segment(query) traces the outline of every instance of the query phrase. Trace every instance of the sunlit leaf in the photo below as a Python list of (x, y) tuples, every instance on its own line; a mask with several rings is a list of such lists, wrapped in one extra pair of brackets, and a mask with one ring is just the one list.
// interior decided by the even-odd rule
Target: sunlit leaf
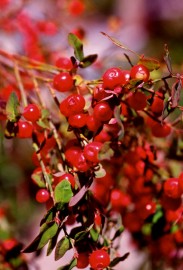
[(84, 59), (80, 62), (79, 67), (84, 68), (85, 68), (93, 64), (96, 60), (98, 56), (97, 54), (91, 54), (93, 55), (89, 55), (83, 58)]
[(138, 64), (141, 64), (148, 68), (149, 72), (150, 71), (156, 70), (160, 68), (160, 63), (157, 59), (144, 57), (141, 57), (138, 62)]
[(74, 49), (74, 54), (77, 60), (78, 59), (80, 61), (82, 61), (84, 58), (83, 48), (83, 44), (79, 38), (75, 35), (73, 33), (69, 33), (68, 37), (68, 41), (71, 47), (72, 46)]
[(68, 203), (72, 197), (73, 196), (73, 192), (72, 191), (70, 182), (68, 180), (64, 180), (62, 181), (56, 185), (54, 192), (54, 196), (56, 204), (57, 203)]
[(42, 249), (48, 242), (51, 239), (55, 236), (58, 230), (58, 224), (54, 222), (50, 222), (50, 223), (42, 225), (44, 229), (42, 230), (41, 231), (39, 234), (33, 241), (30, 245), (23, 250), (24, 253), (29, 253)]
[(6, 114), (9, 121), (13, 122), (17, 122), (17, 118), (18, 119), (20, 115), (19, 110), (19, 103), (18, 98), (15, 92), (13, 92), (11, 93), (6, 105)]
[(127, 259), (130, 253), (128, 252), (124, 254), (124, 255), (120, 257), (116, 257), (115, 259), (111, 261), (110, 266), (111, 267), (113, 267), (117, 265), (118, 263)]
[(66, 252), (71, 248), (71, 244), (69, 238), (66, 236), (64, 236), (57, 244), (55, 251), (55, 259), (56, 261), (63, 257)]

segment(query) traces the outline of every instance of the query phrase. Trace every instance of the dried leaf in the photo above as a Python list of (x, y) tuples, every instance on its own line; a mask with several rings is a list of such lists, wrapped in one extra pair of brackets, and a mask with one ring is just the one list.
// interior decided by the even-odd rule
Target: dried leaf
[(127, 259), (130, 253), (128, 252), (126, 253), (122, 256), (121, 257), (117, 257), (110, 263), (110, 267), (113, 267), (117, 265), (118, 263)]

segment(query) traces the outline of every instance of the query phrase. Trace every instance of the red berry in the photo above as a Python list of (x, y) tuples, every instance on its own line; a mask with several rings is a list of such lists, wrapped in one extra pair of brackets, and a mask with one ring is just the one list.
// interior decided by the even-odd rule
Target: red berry
[(88, 266), (89, 262), (89, 256), (88, 252), (83, 252), (78, 254), (77, 263), (77, 268), (82, 269), (84, 269)]
[(153, 100), (153, 102), (150, 108), (151, 108), (152, 112), (157, 115), (160, 116), (162, 113), (164, 106), (164, 100), (160, 97), (162, 97), (162, 94), (161, 93), (157, 93), (158, 95), (159, 96), (155, 96)]
[(104, 102), (100, 102), (96, 104), (93, 110), (93, 115), (95, 119), (102, 122), (104, 121), (108, 121), (112, 118), (113, 114), (113, 111), (107, 102), (103, 101)]
[(161, 123), (157, 123), (156, 121), (156, 123), (152, 125), (151, 129), (152, 133), (153, 136), (159, 138), (163, 138), (167, 136), (171, 133), (171, 128), (168, 124), (164, 124), (162, 125)]
[(128, 103), (130, 106), (131, 107), (136, 110), (142, 110), (146, 107), (147, 103), (146, 102), (147, 98), (145, 94), (141, 92), (136, 92), (134, 93), (129, 97), (127, 101), (128, 101)]
[(179, 189), (179, 182), (178, 178), (171, 178), (167, 179), (164, 183), (164, 191), (165, 195), (170, 197), (174, 199), (178, 199), (181, 195), (181, 193)]
[(183, 173), (180, 174), (178, 179), (180, 192), (183, 193)]
[(101, 125), (101, 122), (96, 119), (95, 119), (93, 115), (88, 115), (87, 117), (86, 124), (89, 130), (94, 132), (98, 130)]
[(89, 165), (88, 165), (83, 153), (82, 149), (80, 147), (76, 146), (72, 146), (66, 150), (65, 153), (65, 157), (69, 164), (82, 172), (84, 172), (88, 170), (89, 169)]
[(60, 103), (60, 109), (61, 113), (67, 117), (71, 116), (69, 115), (77, 114), (82, 112), (85, 106), (85, 100), (83, 96), (79, 94), (73, 94), (69, 96)]
[(69, 13), (74, 16), (78, 16), (82, 14), (84, 12), (85, 6), (83, 1), (81, 0), (72, 0), (69, 4), (68, 9)]
[(93, 251), (89, 257), (89, 263), (92, 269), (93, 268), (95, 270), (99, 269), (103, 269), (109, 266), (110, 262), (110, 258), (108, 253), (104, 250), (102, 249), (97, 250)]
[(36, 194), (36, 201), (40, 203), (44, 203), (48, 201), (50, 197), (50, 194), (47, 189), (40, 189)]
[(122, 84), (120, 83), (123, 81), (124, 83), (124, 75), (122, 75), (122, 70), (120, 68), (114, 67), (109, 69), (103, 74), (103, 87), (106, 88), (112, 89), (117, 86)]
[(41, 112), (39, 108), (36, 104), (29, 104), (29, 105), (25, 107), (23, 111), (23, 115), (25, 119), (32, 122), (36, 122), (41, 116)]
[(33, 128), (32, 124), (26, 121), (21, 121), (21, 119), (18, 123), (18, 130), (17, 137), (22, 138), (31, 138), (32, 136)]
[(150, 74), (149, 70), (143, 65), (139, 64), (140, 65), (136, 65), (131, 68), (130, 75), (132, 79), (141, 80), (145, 82), (147, 82), (149, 78)]
[(86, 125), (87, 119), (87, 115), (83, 113), (79, 113), (81, 114), (77, 114), (71, 115), (69, 116), (68, 121), (71, 126), (76, 128), (80, 128)]
[(68, 180), (73, 188), (75, 187), (75, 179), (73, 175), (69, 173), (64, 173), (64, 174), (58, 177), (55, 176), (54, 178), (55, 180), (55, 184), (57, 184), (64, 180)]
[(129, 196), (120, 190), (118, 189), (113, 189), (111, 192), (110, 201), (113, 209), (118, 211), (122, 209), (124, 207), (128, 206), (130, 204), (130, 200), (131, 201)]
[(66, 92), (71, 90), (74, 84), (74, 82), (72, 76), (67, 72), (62, 72), (58, 74), (54, 77), (53, 81), (53, 85), (56, 90), (60, 92)]
[(71, 70), (73, 67), (72, 60), (71, 62), (70, 58), (64, 57), (59, 57), (56, 61), (56, 66), (62, 69)]
[(123, 85), (127, 84), (130, 80), (130, 71), (128, 70), (122, 70), (121, 81), (121, 85)]
[(97, 163), (99, 162), (98, 155), (101, 148), (103, 144), (99, 142), (92, 142), (88, 144), (84, 147), (84, 148), (83, 152), (86, 159), (91, 162)]

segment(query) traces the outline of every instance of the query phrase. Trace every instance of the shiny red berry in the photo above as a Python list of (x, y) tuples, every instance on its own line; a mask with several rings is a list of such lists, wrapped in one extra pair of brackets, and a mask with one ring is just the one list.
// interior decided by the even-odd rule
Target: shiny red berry
[(53, 81), (53, 85), (56, 90), (60, 92), (66, 92), (71, 90), (74, 84), (74, 82), (72, 76), (67, 72), (62, 72), (58, 74), (54, 77)]
[(154, 137), (161, 138), (167, 137), (171, 132), (171, 127), (167, 124), (163, 124), (156, 122), (157, 123), (153, 124), (151, 128), (152, 134)]
[(91, 162), (97, 163), (99, 162), (99, 158), (98, 155), (101, 148), (103, 144), (99, 142), (94, 141), (96, 142), (94, 142), (88, 143), (84, 148), (83, 152), (86, 159)]
[(55, 65), (60, 68), (62, 69), (71, 70), (73, 67), (72, 60), (71, 62), (70, 58), (64, 57), (59, 57), (56, 61)]
[(99, 269), (103, 269), (109, 266), (110, 262), (110, 258), (108, 253), (104, 250), (102, 249), (97, 250), (93, 251), (89, 257), (89, 263), (92, 269), (93, 268), (95, 270)]
[(17, 137), (22, 138), (31, 138), (32, 136), (33, 129), (33, 125), (30, 123), (29, 122), (20, 120), (18, 123), (18, 130)]
[(139, 91), (134, 93), (128, 98), (127, 102), (128, 100), (128, 104), (131, 105), (129, 106), (136, 110), (142, 110), (146, 107), (147, 103), (146, 100), (147, 102), (147, 98), (145, 94), (141, 92), (140, 93)]
[(141, 64), (137, 65), (136, 65), (131, 68), (130, 75), (132, 79), (141, 80), (145, 82), (147, 82), (149, 78), (150, 74), (149, 70), (143, 65)]
[(55, 180), (54, 183), (57, 184), (64, 180), (68, 180), (73, 188), (75, 187), (75, 179), (73, 175), (69, 173), (64, 173), (64, 174), (58, 177), (55, 176), (54, 179)]
[(60, 103), (60, 110), (63, 115), (67, 117), (71, 116), (69, 115), (77, 114), (82, 112), (85, 106), (85, 100), (83, 96), (79, 94), (74, 94), (70, 95)]
[(106, 88), (112, 89), (117, 86), (122, 84), (121, 83), (123, 80), (124, 82), (124, 76), (122, 75), (122, 71), (121, 69), (117, 67), (112, 67), (114, 68), (110, 68), (104, 73), (102, 79), (103, 77), (103, 87)]
[(41, 112), (39, 108), (36, 104), (29, 104), (29, 105), (25, 107), (23, 111), (23, 115), (25, 119), (32, 122), (36, 122), (41, 116)]
[(95, 119), (102, 122), (104, 121), (108, 121), (112, 118), (113, 114), (113, 111), (110, 106), (106, 101), (102, 101), (98, 103), (97, 103), (94, 108), (93, 111), (93, 115)]
[(181, 194), (179, 187), (179, 179), (177, 178), (171, 178), (167, 179), (164, 183), (164, 191), (165, 195), (174, 199), (176, 199), (180, 198)]
[(50, 197), (50, 194), (47, 189), (40, 189), (36, 194), (36, 201), (40, 203), (44, 203), (48, 201)]
[(71, 115), (69, 116), (68, 121), (71, 126), (76, 128), (80, 128), (85, 126), (87, 121), (87, 115), (83, 113), (79, 113), (81, 114), (77, 114)]

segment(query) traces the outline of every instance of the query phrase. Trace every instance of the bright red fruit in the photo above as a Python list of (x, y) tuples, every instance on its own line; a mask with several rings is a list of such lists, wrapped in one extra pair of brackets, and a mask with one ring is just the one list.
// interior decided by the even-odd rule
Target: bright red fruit
[(115, 210), (119, 211), (120, 210), (124, 207), (128, 206), (130, 204), (131, 200), (129, 196), (130, 195), (125, 194), (125, 193), (118, 189), (113, 189), (111, 192), (110, 200), (112, 208)]
[(112, 89), (117, 86), (120, 85), (121, 85), (122, 82), (124, 82), (124, 75), (122, 74), (122, 70), (120, 68), (114, 67), (112, 68), (110, 68), (104, 73), (102, 79), (103, 77), (103, 87), (106, 88)]
[(93, 115), (88, 115), (87, 117), (86, 124), (89, 130), (92, 131), (97, 131), (101, 124), (101, 122), (96, 119), (95, 119)]
[(83, 252), (78, 254), (77, 263), (77, 268), (82, 269), (84, 269), (88, 266), (89, 262), (89, 256), (88, 252)]
[(112, 118), (113, 114), (113, 111), (110, 106), (107, 102), (103, 101), (104, 102), (100, 102), (96, 104), (93, 110), (93, 115), (96, 120), (103, 122), (108, 121)]
[(69, 13), (74, 16), (78, 16), (82, 14), (84, 12), (85, 6), (83, 1), (81, 0), (72, 0), (69, 4), (68, 9)]
[(87, 119), (87, 115), (83, 113), (79, 113), (81, 114), (77, 114), (71, 115), (69, 116), (68, 121), (71, 126), (76, 128), (80, 128), (86, 125)]
[(54, 77), (53, 81), (53, 85), (56, 90), (60, 92), (66, 92), (71, 90), (74, 84), (74, 82), (72, 76), (67, 72), (62, 72), (58, 74)]
[(151, 129), (152, 133), (152, 135), (158, 138), (163, 138), (167, 136), (171, 133), (171, 127), (167, 124), (163, 124), (163, 125), (160, 123), (156, 122), (156, 123), (152, 125)]
[(93, 268), (95, 270), (99, 269), (103, 269), (109, 266), (110, 262), (110, 258), (108, 253), (104, 250), (102, 249), (97, 250), (93, 251), (89, 257), (89, 263), (92, 269)]
[(73, 188), (75, 187), (75, 179), (73, 175), (69, 173), (64, 173), (64, 174), (58, 177), (55, 176), (54, 179), (55, 179), (55, 183), (57, 184), (64, 180), (68, 180)]
[(103, 144), (99, 142), (92, 142), (88, 144), (84, 147), (84, 148), (83, 152), (86, 159), (91, 162), (97, 163), (99, 162), (98, 155), (101, 148)]
[(121, 81), (121, 85), (123, 85), (127, 84), (130, 80), (130, 71), (128, 70), (122, 70)]
[(152, 112), (158, 116), (160, 116), (162, 113), (164, 106), (164, 101), (162, 97), (162, 94), (160, 93), (155, 93), (159, 96), (155, 96), (153, 100), (153, 102), (150, 108), (151, 108)]
[(41, 112), (39, 108), (36, 104), (29, 104), (29, 105), (25, 107), (23, 111), (23, 115), (25, 119), (32, 122), (36, 122), (41, 116)]
[(64, 57), (59, 57), (56, 61), (56, 63), (55, 63), (57, 67), (61, 68), (62, 69), (71, 70), (73, 67), (72, 60), (71, 62), (70, 58)]
[(33, 129), (33, 125), (30, 123), (26, 121), (23, 121), (19, 120), (18, 125), (18, 130), (17, 137), (22, 138), (31, 138), (32, 136)]
[(69, 117), (71, 115), (77, 114), (82, 112), (85, 106), (85, 100), (83, 96), (79, 94), (74, 94), (70, 95), (60, 103), (60, 109), (61, 113), (67, 117)]
[(143, 65), (139, 64), (140, 65), (136, 65), (131, 68), (130, 75), (132, 79), (141, 80), (145, 82), (147, 82), (149, 78), (150, 74), (149, 70)]
[(48, 201), (50, 197), (50, 194), (47, 189), (40, 189), (36, 194), (36, 201), (40, 203), (44, 203)]
[(178, 179), (180, 192), (183, 193), (183, 173), (180, 174)]
[(147, 99), (146, 95), (143, 93), (138, 91), (138, 92), (133, 93), (128, 99), (128, 101), (127, 99), (128, 103), (130, 106), (131, 107), (136, 110), (142, 110), (146, 107), (147, 103), (146, 104)]
[(164, 183), (164, 191), (165, 195), (174, 199), (178, 199), (181, 195), (181, 193), (179, 187), (179, 179), (177, 178), (171, 178), (167, 179)]

